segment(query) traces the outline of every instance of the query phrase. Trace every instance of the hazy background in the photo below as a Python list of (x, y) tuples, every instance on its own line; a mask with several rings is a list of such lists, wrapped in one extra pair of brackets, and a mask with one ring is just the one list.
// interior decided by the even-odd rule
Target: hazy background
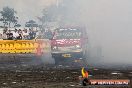
[(43, 9), (47, 7), (48, 6), (53, 5), (51, 4), (56, 4), (56, 0), (0, 0), (0, 10), (2, 10), (2, 8), (7, 6), (11, 8), (14, 8), (17, 12), (17, 16), (19, 17), (19, 21), (22, 25), (26, 24), (24, 23), (32, 19), (37, 21), (37, 16), (41, 15)]
[[(132, 13), (132, 1), (130, 0), (63, 0), (64, 2), (65, 3), (59, 3), (66, 8), (60, 10), (64, 11), (62, 18), (67, 18), (62, 20), (63, 22), (67, 21), (69, 24), (72, 23), (79, 25), (85, 25), (87, 28), (89, 40), (89, 51), (88, 55), (90, 63), (114, 63), (123, 64), (121, 63), (127, 64), (131, 64), (132, 62)], [(0, 0), (0, 10), (4, 7), (2, 6), (7, 6), (15, 8), (17, 10), (20, 22), (23, 23), (29, 20), (30, 19), (36, 19), (36, 16), (40, 15), (43, 8), (44, 8), (51, 5), (56, 4), (56, 0)]]

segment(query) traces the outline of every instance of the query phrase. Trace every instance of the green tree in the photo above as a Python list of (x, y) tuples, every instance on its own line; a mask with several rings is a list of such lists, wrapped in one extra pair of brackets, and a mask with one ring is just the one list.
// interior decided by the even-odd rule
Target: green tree
[(41, 23), (42, 28), (47, 24), (45, 23), (51, 22), (55, 22), (57, 20), (58, 16), (57, 8), (56, 5), (53, 5), (48, 7), (44, 9), (43, 8), (42, 15), (41, 17), (38, 17), (38, 19), (42, 24)]
[(30, 21), (26, 22), (25, 27), (33, 28), (34, 27), (38, 27), (38, 24), (33, 20), (28, 20)]
[(3, 22), (5, 28), (6, 26), (11, 27), (11, 22), (12, 24), (12, 25), (16, 25), (18, 21), (17, 22), (18, 18), (19, 17), (15, 16), (17, 12), (12, 8), (6, 7), (5, 6), (1, 12), (0, 10), (0, 13), (2, 17), (0, 20), (1, 21)]
[(15, 27), (21, 27), (21, 25), (20, 24), (16, 24), (16, 25), (13, 26)]

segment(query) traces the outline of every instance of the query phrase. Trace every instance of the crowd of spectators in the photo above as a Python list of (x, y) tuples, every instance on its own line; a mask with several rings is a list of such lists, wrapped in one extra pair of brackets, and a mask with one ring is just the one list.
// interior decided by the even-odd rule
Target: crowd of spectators
[(37, 31), (35, 31), (32, 29), (27, 30), (27, 29), (22, 30), (20, 29), (16, 29), (12, 30), (4, 29), (2, 34), (0, 34), (1, 39), (4, 40), (31, 40), (36, 38), (37, 36)]
[(0, 33), (0, 39), (3, 40), (25, 40), (40, 39), (51, 39), (53, 34), (51, 31), (52, 30), (41, 30), (39, 31), (35, 29), (36, 30), (32, 29), (22, 29), (24, 30), (18, 29), (10, 30), (8, 29), (4, 29), (2, 33)]

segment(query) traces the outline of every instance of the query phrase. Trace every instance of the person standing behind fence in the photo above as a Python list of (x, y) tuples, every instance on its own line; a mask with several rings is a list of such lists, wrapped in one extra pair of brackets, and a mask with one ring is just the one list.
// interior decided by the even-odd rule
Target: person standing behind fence
[(36, 35), (36, 33), (37, 32), (33, 31), (33, 29), (29, 29), (29, 36), (30, 40), (35, 39)]
[(14, 30), (13, 35), (14, 39), (17, 39), (18, 35), (19, 37), (18, 30), (16, 28), (15, 31)]
[(7, 40), (7, 30), (3, 30), (3, 32), (2, 36), (3, 40)]
[(9, 40), (13, 40), (13, 32), (12, 34), (10, 29), (7, 34), (8, 41)]
[(23, 38), (22, 30), (20, 28), (18, 31), (19, 36), (17, 38), (18, 40), (22, 40)]
[(23, 39), (25, 40), (29, 39), (28, 36), (29, 38), (29, 34), (26, 28), (25, 30), (24, 28), (23, 33)]

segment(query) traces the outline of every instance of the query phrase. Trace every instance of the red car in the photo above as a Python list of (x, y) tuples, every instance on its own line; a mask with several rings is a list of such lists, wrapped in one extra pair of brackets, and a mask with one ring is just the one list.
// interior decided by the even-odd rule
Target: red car
[(78, 62), (78, 61), (86, 59), (87, 48), (89, 47), (87, 47), (88, 43), (88, 39), (86, 29), (80, 28), (76, 27), (78, 28), (58, 28), (54, 31), (53, 38), (51, 40), (51, 44), (52, 56), (55, 60), (55, 64), (57, 64), (61, 62), (69, 62), (67, 63), (72, 62)]

